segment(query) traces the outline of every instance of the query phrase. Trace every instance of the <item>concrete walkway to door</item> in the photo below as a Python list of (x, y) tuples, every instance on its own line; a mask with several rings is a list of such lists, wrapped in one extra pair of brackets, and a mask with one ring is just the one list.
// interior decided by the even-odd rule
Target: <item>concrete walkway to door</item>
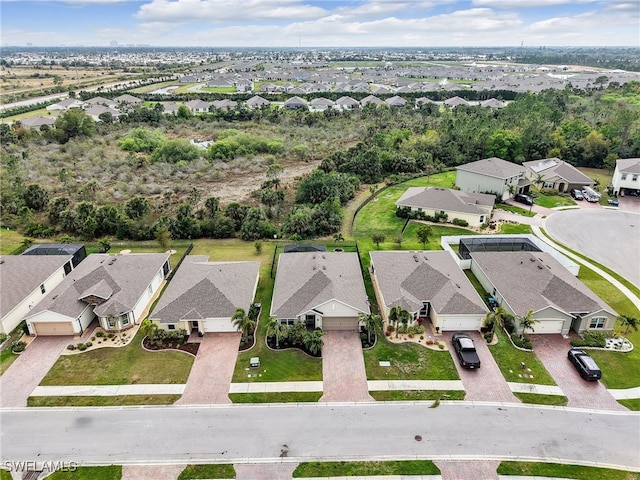
[(231, 403), (228, 395), (238, 354), (238, 350), (241, 337), (241, 333), (206, 333), (202, 340), (188, 379), (183, 396), (176, 403), (177, 405), (208, 404), (226, 404)]
[(320, 398), (320, 402), (345, 402), (374, 401), (368, 392), (368, 387), (361, 342), (358, 331), (330, 331), (325, 332), (323, 339), (324, 344), (322, 350), (324, 395)]
[(37, 336), (0, 378), (0, 407), (5, 408), (27, 407), (27, 400), (33, 390), (37, 387), (56, 361), (65, 347), (75, 340), (70, 336)]

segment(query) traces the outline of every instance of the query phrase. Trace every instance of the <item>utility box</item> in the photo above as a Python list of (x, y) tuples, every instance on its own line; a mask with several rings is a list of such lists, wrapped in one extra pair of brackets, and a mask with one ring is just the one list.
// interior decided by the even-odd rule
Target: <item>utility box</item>
[(251, 357), (250, 360), (250, 368), (259, 368), (260, 366), (260, 361), (259, 357)]

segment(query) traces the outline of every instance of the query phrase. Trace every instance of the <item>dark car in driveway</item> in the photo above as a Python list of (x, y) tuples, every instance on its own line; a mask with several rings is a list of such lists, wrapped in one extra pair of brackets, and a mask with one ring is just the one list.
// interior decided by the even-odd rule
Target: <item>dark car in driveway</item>
[(593, 381), (599, 380), (602, 376), (601, 371), (596, 363), (583, 349), (573, 348), (568, 351), (568, 357), (579, 373), (581, 377), (586, 380)]
[(513, 199), (517, 202), (525, 204), (530, 206), (534, 204), (534, 200), (528, 195), (520, 194), (516, 194)]
[(452, 342), (461, 366), (470, 369), (476, 369), (480, 368), (480, 360), (477, 354), (473, 340), (466, 334), (457, 333), (452, 336)]

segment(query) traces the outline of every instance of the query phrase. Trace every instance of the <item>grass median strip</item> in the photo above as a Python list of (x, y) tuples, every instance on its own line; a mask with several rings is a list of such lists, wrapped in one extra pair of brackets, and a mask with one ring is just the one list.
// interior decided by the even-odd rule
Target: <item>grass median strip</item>
[(370, 391), (369, 394), (377, 401), (410, 401), (449, 400), (464, 400), (466, 393), (465, 391), (457, 390), (448, 391), (428, 390), (391, 390), (387, 391)]
[(178, 477), (178, 480), (205, 479), (224, 479), (228, 478), (232, 479), (236, 477), (235, 467), (231, 464), (206, 464), (202, 465), (189, 465), (182, 471)]
[(182, 395), (121, 395), (117, 396), (70, 396), (28, 397), (27, 406), (32, 407), (36, 407), (85, 406), (103, 406), (146, 405), (170, 405), (176, 402)]
[(498, 466), (497, 473), (501, 475), (532, 476), (541, 477), (550, 477), (585, 480), (640, 480), (640, 473), (604, 468), (552, 463), (520, 462), (504, 461)]
[(47, 477), (48, 480), (120, 480), (122, 476), (122, 466), (116, 465), (112, 465), (108, 466), (77, 467), (74, 471), (70, 469), (67, 471), (60, 470)]
[(513, 394), (518, 398), (524, 403), (531, 404), (547, 405), (556, 406), (565, 406), (568, 401), (567, 397), (559, 395), (554, 395), (538, 394), (515, 392)]
[(267, 392), (263, 393), (233, 393), (229, 394), (229, 397), (233, 403), (285, 403), (308, 402), (318, 402), (323, 393), (321, 392)]
[(413, 460), (408, 461), (368, 462), (310, 462), (300, 463), (293, 473), (293, 478), (308, 477), (335, 477), (391, 475), (437, 475), (441, 473), (439, 469), (431, 460)]

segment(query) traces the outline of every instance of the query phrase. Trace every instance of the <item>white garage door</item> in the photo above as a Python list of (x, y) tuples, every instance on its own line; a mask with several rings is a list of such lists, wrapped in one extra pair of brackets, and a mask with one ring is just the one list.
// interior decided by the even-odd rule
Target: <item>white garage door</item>
[(533, 324), (534, 332), (527, 331), (527, 333), (542, 334), (558, 334), (562, 333), (562, 329), (564, 322), (561, 320), (541, 320)]
[(233, 325), (231, 319), (210, 319), (202, 321), (203, 325), (204, 332), (238, 332), (237, 328)]
[(478, 331), (481, 326), (481, 320), (478, 318), (466, 318), (444, 318), (442, 325), (442, 331)]
[(329, 317), (331, 318), (324, 317), (322, 321), (322, 330), (349, 330), (356, 331), (358, 328), (358, 317)]
[(33, 322), (32, 327), (37, 335), (49, 336), (74, 335), (74, 331), (72, 323), (67, 321), (62, 322)]

